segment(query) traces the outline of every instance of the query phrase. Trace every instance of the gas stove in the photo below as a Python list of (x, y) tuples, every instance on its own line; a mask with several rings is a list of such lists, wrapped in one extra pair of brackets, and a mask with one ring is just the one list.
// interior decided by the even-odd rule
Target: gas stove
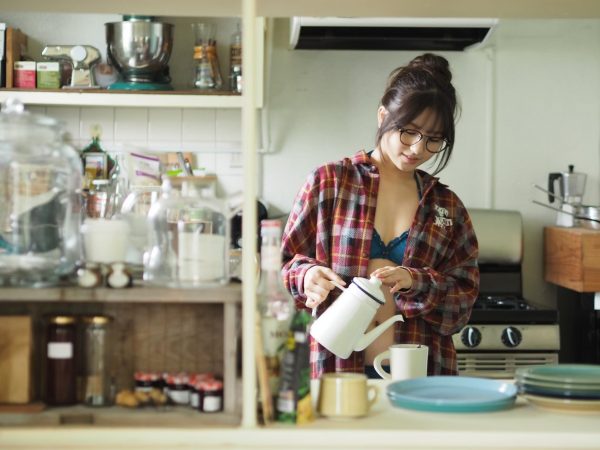
[[(537, 309), (522, 297), (522, 277), (521, 268), (522, 246), (522, 226), (520, 214), (512, 211), (474, 210), (470, 212), (479, 242), (480, 250), (480, 296), (475, 302), (469, 322), (452, 338), (457, 352), (459, 374), (492, 378), (512, 378), (517, 368), (523, 366), (557, 363), (560, 345), (558, 319), (558, 311), (551, 309)], [(506, 244), (501, 248), (497, 242)], [(499, 230), (498, 223), (504, 224)]]

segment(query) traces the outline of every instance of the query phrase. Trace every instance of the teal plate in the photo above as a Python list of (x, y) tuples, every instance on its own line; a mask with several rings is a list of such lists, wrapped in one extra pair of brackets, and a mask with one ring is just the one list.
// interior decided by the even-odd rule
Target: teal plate
[(479, 412), (494, 411), (509, 408), (514, 404), (517, 394), (517, 388), (514, 384), (493, 380), (470, 377), (446, 376), (433, 376), (394, 382), (387, 386), (386, 393), (393, 406), (410, 409), (434, 412)]
[(551, 382), (556, 382), (576, 384), (582, 383), (596, 385), (600, 383), (600, 365), (572, 364), (557, 364), (553, 365), (547, 365), (516, 369), (516, 376), (530, 380), (535, 380)]

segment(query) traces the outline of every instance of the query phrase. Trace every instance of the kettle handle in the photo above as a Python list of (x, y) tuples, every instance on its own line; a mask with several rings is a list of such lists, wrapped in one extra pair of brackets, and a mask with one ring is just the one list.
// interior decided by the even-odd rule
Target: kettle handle
[(347, 288), (332, 280), (329, 280), (333, 285), (342, 291), (345, 291)]
[(555, 199), (554, 192), (554, 181), (562, 179), (562, 173), (551, 173), (549, 174), (548, 183), (548, 192), (549, 190), (548, 199), (549, 203), (553, 203)]

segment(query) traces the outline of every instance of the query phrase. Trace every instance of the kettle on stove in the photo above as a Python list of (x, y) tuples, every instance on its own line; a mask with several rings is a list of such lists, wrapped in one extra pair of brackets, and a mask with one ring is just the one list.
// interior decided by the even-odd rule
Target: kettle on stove
[(335, 355), (341, 358), (348, 358), (353, 351), (362, 351), (394, 323), (404, 320), (402, 314), (394, 315), (367, 333), (364, 333), (373, 319), (378, 308), (386, 302), (381, 289), (381, 282), (377, 277), (365, 278), (355, 277), (347, 288), (339, 287), (343, 292), (332, 304), (313, 324), (309, 330), (314, 339)]

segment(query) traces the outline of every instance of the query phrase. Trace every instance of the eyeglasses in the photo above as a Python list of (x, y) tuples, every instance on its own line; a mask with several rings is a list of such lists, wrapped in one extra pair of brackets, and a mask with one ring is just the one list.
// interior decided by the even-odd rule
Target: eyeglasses
[(450, 146), (446, 139), (440, 137), (428, 136), (423, 134), (417, 130), (400, 128), (399, 130), (401, 143), (405, 145), (410, 146), (417, 144), (424, 138), (426, 138), (425, 145), (426, 150), (432, 153), (439, 153), (445, 150)]

